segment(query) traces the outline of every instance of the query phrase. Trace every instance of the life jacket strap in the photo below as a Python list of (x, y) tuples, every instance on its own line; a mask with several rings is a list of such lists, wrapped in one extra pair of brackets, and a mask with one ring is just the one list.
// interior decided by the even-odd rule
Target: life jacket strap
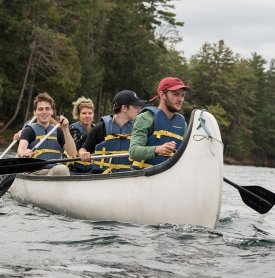
[(116, 139), (126, 139), (130, 140), (131, 139), (131, 135), (127, 134), (117, 134), (111, 133), (113, 134), (110, 134), (106, 136), (105, 136), (104, 140), (106, 141)]
[[(134, 161), (132, 162), (132, 166), (133, 166), (137, 167), (141, 169), (153, 167), (154, 165), (146, 163), (145, 164), (145, 160), (140, 160), (142, 161)], [(169, 156), (171, 157), (176, 153), (172, 152), (170, 155), (166, 155), (164, 156)]]
[[(94, 165), (93, 164), (93, 162), (79, 161), (70, 161), (72, 162), (68, 162), (64, 165), (70, 166), (68, 165), (79, 164), (86, 166)], [(73, 156), (72, 156), (67, 153), (67, 151), (64, 151), (64, 156), (68, 158), (73, 158)]]
[(183, 140), (183, 136), (179, 135), (175, 133), (164, 130), (160, 130), (158, 131), (154, 131), (153, 135), (157, 136), (155, 137), (159, 139), (160, 139), (161, 136), (164, 136), (177, 139), (182, 141)]
[(54, 153), (61, 154), (61, 151), (52, 149), (38, 149), (40, 150), (35, 150), (34, 153), (33, 158), (36, 158), (41, 155), (47, 153)]
[(145, 160), (140, 160), (142, 161), (133, 161), (132, 166), (133, 166), (137, 167), (141, 169), (153, 167), (153, 165), (146, 163), (145, 164)]
[(94, 164), (99, 166), (99, 168), (107, 167), (106, 171), (105, 169), (103, 173), (104, 174), (112, 172), (112, 170), (126, 169), (130, 170), (131, 168), (131, 166), (130, 165), (120, 164), (113, 164), (111, 163), (112, 159), (109, 159), (109, 162), (105, 162), (104, 158), (99, 161), (94, 161)]
[(113, 151), (106, 151), (106, 150), (105, 146), (102, 150), (98, 150), (94, 152), (96, 153), (93, 154), (98, 155), (114, 154), (122, 154), (127, 153), (127, 150)]
[[(49, 140), (57, 140), (57, 136), (50, 136), (46, 139)], [(36, 137), (37, 140), (42, 140), (46, 135), (39, 135), (37, 136)]]

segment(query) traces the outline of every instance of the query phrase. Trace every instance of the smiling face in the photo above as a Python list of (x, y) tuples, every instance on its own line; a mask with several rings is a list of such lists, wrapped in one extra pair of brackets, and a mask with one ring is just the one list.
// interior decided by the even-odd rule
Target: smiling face
[(37, 118), (37, 123), (41, 124), (41, 125), (45, 126), (49, 125), (51, 117), (53, 114), (53, 108), (52, 108), (50, 103), (46, 101), (40, 101), (39, 103), (38, 101), (36, 108), (34, 112), (34, 114)]
[(94, 113), (92, 109), (90, 108), (85, 108), (87, 107), (80, 109), (79, 118), (79, 122), (84, 126), (90, 126), (92, 124), (94, 117)]

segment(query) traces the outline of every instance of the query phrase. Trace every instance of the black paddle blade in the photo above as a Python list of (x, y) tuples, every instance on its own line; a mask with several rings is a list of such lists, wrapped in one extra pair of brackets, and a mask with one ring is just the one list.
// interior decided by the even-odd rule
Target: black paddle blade
[(256, 211), (261, 214), (267, 213), (273, 206), (275, 203), (275, 194), (272, 192), (266, 189), (259, 186), (241, 186), (231, 181), (224, 177), (223, 180), (234, 187), (238, 190), (244, 203)]
[(0, 174), (11, 174), (16, 173), (29, 172), (41, 169), (43, 167), (47, 164), (47, 161), (39, 159), (31, 158), (9, 158), (7, 159), (1, 159), (0, 162)]
[(0, 197), (1, 197), (5, 194), (12, 184), (16, 176), (15, 174), (11, 175), (0, 176)]
[(262, 187), (258, 186), (243, 186), (243, 188), (256, 195), (249, 194), (245, 191), (241, 190), (239, 190), (241, 196), (244, 203), (261, 214), (265, 214), (266, 213), (274, 206), (275, 202), (275, 194), (272, 192)]

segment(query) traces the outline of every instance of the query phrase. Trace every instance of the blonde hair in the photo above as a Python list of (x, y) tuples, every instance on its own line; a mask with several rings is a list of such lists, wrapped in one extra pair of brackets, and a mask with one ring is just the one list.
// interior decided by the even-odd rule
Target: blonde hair
[(79, 117), (81, 109), (85, 108), (89, 108), (93, 110), (94, 112), (94, 105), (93, 101), (89, 98), (86, 98), (82, 96), (83, 97), (79, 97), (76, 101), (72, 103), (74, 105), (72, 114), (74, 119), (77, 120)]

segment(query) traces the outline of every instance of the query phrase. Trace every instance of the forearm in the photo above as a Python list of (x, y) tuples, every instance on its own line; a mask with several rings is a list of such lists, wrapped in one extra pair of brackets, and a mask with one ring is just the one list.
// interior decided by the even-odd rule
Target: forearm
[(76, 157), (77, 155), (77, 151), (75, 143), (71, 134), (68, 127), (67, 127), (62, 128), (62, 129), (64, 136), (65, 142), (64, 146), (64, 150), (68, 153), (69, 156)]
[(144, 160), (149, 159), (155, 157), (155, 146), (144, 146), (136, 145), (132, 144), (129, 150), (130, 157), (134, 160)]
[[(28, 149), (28, 141), (26, 140), (20, 140), (19, 143), (17, 151), (17, 156), (19, 157), (23, 157), (27, 155), (28, 154), (28, 155), (31, 154), (31, 150), (29, 150)], [(29, 152), (30, 153), (27, 153), (27, 149)]]

